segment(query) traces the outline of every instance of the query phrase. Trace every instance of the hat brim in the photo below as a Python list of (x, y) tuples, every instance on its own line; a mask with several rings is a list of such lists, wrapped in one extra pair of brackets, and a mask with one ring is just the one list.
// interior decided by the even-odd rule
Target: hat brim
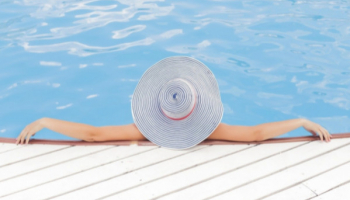
[[(170, 149), (185, 149), (190, 148), (198, 144), (207, 138), (217, 127), (221, 121), (223, 114), (223, 107), (220, 96), (219, 88), (214, 75), (207, 66), (194, 58), (178, 56), (163, 59), (152, 66), (144, 73), (136, 87), (132, 97), (131, 107), (133, 119), (135, 124), (143, 135), (145, 137), (156, 145)], [(167, 82), (177, 78), (181, 78), (190, 82), (195, 89), (197, 94), (195, 107), (193, 111), (187, 118), (180, 120), (173, 120), (164, 115), (159, 105), (159, 94), (162, 88)]]

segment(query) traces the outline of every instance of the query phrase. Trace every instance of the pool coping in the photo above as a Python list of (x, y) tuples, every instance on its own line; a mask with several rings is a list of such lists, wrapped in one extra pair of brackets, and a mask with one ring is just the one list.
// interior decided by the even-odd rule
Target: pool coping
[[(156, 146), (155, 144), (147, 140), (134, 140), (112, 141), (99, 141), (89, 142), (85, 141), (63, 140), (36, 139), (35, 139), (31, 139), (28, 144), (39, 144), (62, 145), (74, 145), (74, 146), (78, 145), (82, 146), (101, 145), (124, 145), (128, 146), (128, 145), (151, 146)], [(207, 139), (197, 145), (221, 145), (244, 144), (255, 144), (278, 143), (295, 142), (306, 141), (310, 141), (321, 140), (319, 136), (300, 136), (298, 137), (274, 138), (269, 139), (262, 141), (255, 141), (247, 142), (233, 141), (217, 140), (213, 140)], [(332, 139), (350, 138), (350, 133), (336, 133), (331, 135), (333, 136)], [(8, 138), (0, 137), (0, 143), (11, 143), (15, 144), (17, 139), (12, 138)]]

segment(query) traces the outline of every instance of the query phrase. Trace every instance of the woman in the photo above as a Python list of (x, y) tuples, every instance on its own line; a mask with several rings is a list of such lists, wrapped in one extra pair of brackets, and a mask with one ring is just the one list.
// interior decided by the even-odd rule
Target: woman
[[(75, 138), (90, 142), (98, 141), (121, 140), (146, 140), (134, 123), (126, 125), (114, 126), (107, 126), (97, 127), (86, 124), (72, 122), (49, 118), (41, 118), (26, 126), (17, 138), (16, 144), (21, 144), (25, 143), (28, 144), (30, 137), (43, 128), (47, 128), (53, 131)], [(329, 142), (332, 136), (327, 130), (318, 124), (303, 118), (296, 119), (293, 119), (282, 121), (266, 123), (253, 126), (247, 126), (229, 125), (221, 122), (215, 130), (207, 139), (235, 141), (243, 141), (247, 142), (252, 141), (261, 141), (278, 136), (298, 128), (302, 126), (306, 130), (316, 136), (318, 134), (321, 140), (323, 141)]]
[(231, 125), (220, 123), (223, 113), (223, 108), (220, 96), (218, 85), (214, 76), (210, 69), (202, 63), (194, 58), (181, 56), (175, 56), (166, 58), (158, 62), (148, 69), (141, 78), (134, 92), (132, 100), (132, 110), (133, 118), (135, 123), (127, 125), (96, 127), (90, 125), (59, 120), (58, 119), (44, 118), (38, 120), (28, 125), (21, 133), (18, 137), (16, 144), (20, 143), (23, 144), (25, 139), (27, 144), (30, 137), (43, 128), (47, 128), (65, 135), (87, 141), (130, 140), (146, 140), (145, 136), (152, 142), (164, 147), (175, 149), (183, 149), (191, 147), (206, 139), (226, 140), (235, 141), (262, 141), (288, 132), (302, 126), (308, 131), (315, 135), (319, 134), (321, 140), (330, 141), (331, 136), (326, 129), (317, 124), (305, 119), (295, 119), (252, 126), (243, 126)]

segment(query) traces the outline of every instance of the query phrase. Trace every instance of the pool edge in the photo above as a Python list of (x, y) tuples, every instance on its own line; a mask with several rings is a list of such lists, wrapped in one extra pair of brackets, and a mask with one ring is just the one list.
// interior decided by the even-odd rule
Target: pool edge
[[(91, 142), (84, 141), (64, 140), (55, 140), (35, 139), (31, 139), (28, 144), (39, 144), (62, 145), (74, 145), (72, 146), (80, 145), (84, 146), (101, 145), (109, 145), (126, 146), (130, 145), (147, 146), (154, 146), (156, 145), (147, 140), (138, 140), (140, 141), (135, 140), (115, 141)], [(278, 143), (294, 142), (307, 141), (311, 141), (320, 140), (319, 136), (301, 136), (297, 137), (274, 138), (262, 141), (248, 142), (230, 141), (218, 140), (206, 140), (197, 145), (219, 145), (242, 144), (255, 144)], [(333, 136), (332, 139), (350, 138), (350, 133), (338, 133), (334, 134), (330, 134)], [(15, 143), (16, 139), (12, 138), (8, 138), (0, 137), (0, 143)]]

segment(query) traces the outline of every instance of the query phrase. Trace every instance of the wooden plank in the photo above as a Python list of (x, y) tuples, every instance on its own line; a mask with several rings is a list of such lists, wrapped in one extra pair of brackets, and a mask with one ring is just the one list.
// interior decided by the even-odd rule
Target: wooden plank
[[(16, 180), (12, 179), (4, 182), (0, 182), (0, 188), (4, 188), (6, 192), (14, 186), (20, 184), (22, 189), (24, 184), (26, 189), (25, 191), (16, 189), (17, 192), (2, 199), (26, 199), (26, 197), (35, 197), (37, 199), (45, 199), (55, 195), (61, 194), (62, 192), (71, 190), (110, 178), (112, 176), (117, 176), (157, 163), (185, 154), (198, 149), (204, 148), (209, 146), (197, 146), (193, 148), (181, 151), (170, 150), (153, 146), (147, 147), (133, 146), (134, 150), (140, 152), (151, 149), (155, 149), (154, 150), (121, 159), (120, 158), (118, 154), (131, 155), (134, 153), (130, 153), (133, 149), (125, 149), (113, 152), (103, 152), (89, 156), (66, 163), (61, 164), (47, 169), (41, 170), (36, 173), (32, 173), (28, 176), (24, 176)], [(89, 170), (94, 170), (94, 176), (88, 176), (84, 173), (79, 175)], [(73, 179), (79, 182), (70, 181), (70, 176), (79, 177), (79, 179)], [(93, 165), (96, 167), (85, 167), (88, 165)], [(74, 173), (71, 172), (71, 168), (75, 168)], [(7, 183), (11, 181), (11, 186)], [(114, 159), (108, 159), (108, 157), (113, 158)], [(54, 180), (51, 176), (55, 176)], [(118, 160), (114, 157), (119, 157)], [(116, 150), (121, 148), (117, 147)]]
[(327, 144), (323, 144), (324, 148), (327, 148), (327, 146), (331, 146), (335, 143), (346, 142), (344, 146), (340, 146), (339, 148), (308, 160), (304, 162), (298, 164), (294, 166), (291, 166), (281, 171), (261, 179), (255, 181), (243, 186), (232, 190), (217, 196), (211, 199), (221, 199), (225, 198), (229, 199), (236, 198), (252, 199), (263, 198), (296, 185), (302, 182), (328, 170), (338, 165), (346, 162), (350, 160), (349, 151), (350, 151), (349, 138), (343, 139), (335, 140)]
[(299, 199), (308, 199), (326, 192), (331, 189), (350, 181), (350, 177), (349, 173), (350, 169), (350, 162), (348, 162), (333, 169), (307, 180), (300, 184), (291, 188), (289, 188), (273, 195), (266, 198), (266, 199), (270, 200), (275, 199), (284, 199), (295, 192), (297, 187), (300, 188), (307, 188), (314, 195), (307, 194), (306, 192), (303, 194), (299, 193), (298, 195)]
[(2, 167), (8, 165), (38, 156), (52, 152), (69, 147), (70, 146), (64, 145), (65, 146), (43, 145), (27, 145), (20, 148), (17, 148), (13, 150), (0, 154), (0, 167)]
[[(302, 183), (305, 185), (318, 195), (327, 191), (330, 189), (349, 181), (350, 181), (350, 163), (345, 163), (347, 164), (342, 165), (331, 170), (325, 173), (320, 174), (320, 175), (308, 180)], [(350, 156), (350, 151), (349, 153), (349, 158)]]
[[(63, 163), (46, 168), (11, 179), (4, 181), (0, 182), (0, 198), (8, 195), (14, 193), (14, 195), (21, 191), (26, 192), (31, 190), (28, 188), (36, 188), (36, 186), (40, 185), (75, 174), (82, 172), (82, 171), (92, 169), (110, 163), (135, 155), (155, 149), (156, 151), (157, 147), (122, 146), (124, 147), (116, 147), (108, 149), (105, 151), (100, 152), (86, 156)], [(20, 198), (9, 198), (12, 199), (26, 199), (26, 197), (31, 196), (33, 197), (43, 192), (49, 192), (53, 190), (51, 188), (45, 190), (39, 191), (38, 194), (33, 195), (23, 196)]]
[(314, 200), (335, 200), (350, 199), (350, 182), (348, 183), (347, 183), (331, 190), (330, 191), (323, 194), (314, 198), (311, 199)]
[(262, 199), (264, 200), (302, 200), (311, 198), (316, 196), (316, 194), (314, 193), (308, 188), (304, 185), (303, 184), (299, 184), (297, 185), (292, 187), (287, 189), (288, 190), (283, 190), (283, 192), (280, 192), (272, 195), (265, 198)]
[[(228, 172), (197, 184), (192, 184), (192, 186), (170, 194), (159, 199), (182, 199), (186, 198), (195, 199), (204, 199), (213, 196), (254, 181), (260, 178), (279, 171), (282, 170), (291, 165), (301, 162), (339, 147), (350, 142), (350, 140), (337, 139), (329, 143), (322, 143), (317, 140), (293, 149), (273, 156), (240, 169), (234, 169)], [(246, 156), (256, 156), (254, 155), (266, 151), (263, 147), (274, 147), (267, 144), (261, 146), (262, 147), (260, 151), (253, 152), (252, 154)], [(286, 146), (289, 143), (285, 143)]]
[[(82, 189), (71, 192), (65, 195), (61, 196), (55, 199), (96, 199), (103, 196), (109, 195), (113, 192), (117, 192), (157, 179), (164, 177), (195, 166), (209, 161), (226, 155), (232, 154), (239, 151), (246, 149), (254, 145), (230, 145), (228, 146), (213, 146), (196, 151), (190, 153), (167, 161), (126, 174), (106, 181), (97, 183), (89, 187), (82, 188)], [(76, 184), (78, 180), (79, 183), (78, 176), (74, 179), (69, 180)], [(96, 174), (90, 173), (86, 173), (87, 176), (93, 176)]]
[(2, 181), (18, 176), (32, 172), (38, 170), (67, 161), (96, 152), (110, 148), (115, 148), (112, 146), (103, 145), (105, 146), (93, 146), (89, 147), (85, 146), (81, 146), (71, 147), (40, 156), (11, 165), (8, 165), (0, 168), (0, 181)]
[(21, 148), (23, 146), (21, 145), (10, 144), (4, 143), (0, 143), (0, 153), (3, 153), (8, 151), (13, 150), (17, 148)]
[[(141, 185), (138, 187), (127, 190), (109, 197), (109, 199), (144, 199), (157, 198), (162, 195), (184, 188), (191, 186), (191, 185), (226, 172), (233, 169), (242, 167), (246, 165), (269, 156), (280, 153), (280, 152), (300, 145), (306, 142), (295, 142), (293, 143), (283, 143), (264, 145), (259, 145), (241, 152), (224, 157), (211, 162), (200, 165), (182, 172), (155, 181), (147, 184)], [(187, 197), (187, 199), (192, 199), (191, 197)], [(205, 191), (201, 191), (202, 193)]]

